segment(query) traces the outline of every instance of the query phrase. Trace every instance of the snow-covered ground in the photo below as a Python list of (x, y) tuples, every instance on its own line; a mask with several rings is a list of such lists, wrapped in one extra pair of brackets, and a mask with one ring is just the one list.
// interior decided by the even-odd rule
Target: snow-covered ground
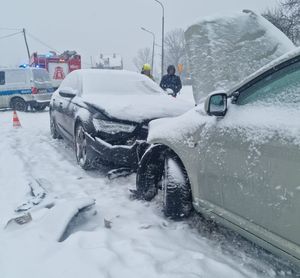
[[(131, 199), (129, 189), (135, 187), (135, 176), (108, 180), (105, 176), (107, 169), (85, 172), (76, 164), (74, 152), (63, 140), (53, 140), (50, 135), (48, 113), (18, 113), (23, 128), (12, 129), (12, 111), (1, 111), (0, 116), (0, 270), (0, 278), (37, 278), (116, 277), (144, 278), (165, 277), (213, 277), (231, 278), (238, 277), (275, 277), (280, 276), (295, 277), (288, 267), (281, 266), (278, 259), (224, 228), (217, 227), (205, 221), (198, 215), (192, 216), (189, 220), (178, 223), (165, 219), (161, 213), (159, 199), (151, 203)], [(47, 194), (45, 199), (31, 210), (32, 221), (24, 225), (9, 224), (5, 229), (8, 220), (19, 215), (13, 211), (30, 197), (28, 184), (34, 180), (40, 181)], [(62, 242), (57, 242), (56, 234), (63, 224), (64, 215), (70, 210), (70, 202), (82, 202), (87, 198), (95, 199), (97, 214), (89, 213), (75, 221)], [(191, 100), (191, 88), (185, 88), (180, 97)]]

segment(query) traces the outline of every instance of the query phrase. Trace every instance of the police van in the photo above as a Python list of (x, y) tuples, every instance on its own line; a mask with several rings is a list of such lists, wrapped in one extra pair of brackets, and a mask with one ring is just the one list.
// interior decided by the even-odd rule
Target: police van
[(50, 79), (49, 74), (45, 69), (37, 68), (33, 68), (27, 67), (29, 68), (4, 69), (0, 69), (0, 109), (5, 108), (11, 108), (15, 110), (22, 111), (27, 111), (29, 107), (38, 111), (42, 111), (49, 105), (52, 94), (54, 91), (54, 89)]

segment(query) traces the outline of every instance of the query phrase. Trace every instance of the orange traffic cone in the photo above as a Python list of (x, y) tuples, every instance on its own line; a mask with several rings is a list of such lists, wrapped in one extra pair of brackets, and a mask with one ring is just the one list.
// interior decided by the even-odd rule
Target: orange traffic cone
[(13, 126), (14, 128), (18, 128), (21, 127), (21, 123), (20, 122), (16, 111), (13, 111)]

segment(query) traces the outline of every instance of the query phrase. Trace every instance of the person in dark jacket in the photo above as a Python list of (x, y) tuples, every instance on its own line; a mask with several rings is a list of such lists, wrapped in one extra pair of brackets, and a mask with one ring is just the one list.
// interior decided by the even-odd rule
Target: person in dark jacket
[(175, 98), (182, 88), (182, 85), (180, 77), (175, 74), (176, 72), (175, 66), (171, 65), (169, 65), (167, 70), (167, 74), (163, 76), (163, 77), (160, 83), (160, 87), (164, 90), (166, 91), (170, 91), (170, 94)]

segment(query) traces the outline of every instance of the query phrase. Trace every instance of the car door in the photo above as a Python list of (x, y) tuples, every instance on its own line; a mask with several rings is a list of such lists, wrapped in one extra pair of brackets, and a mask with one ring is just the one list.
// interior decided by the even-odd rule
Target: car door
[(0, 71), (0, 108), (5, 108), (9, 106), (8, 99), (8, 97), (5, 92), (5, 71)]
[(225, 211), (222, 216), (231, 222), (278, 246), (282, 244), (282, 248), (289, 248), (292, 254), (295, 249), (294, 243), (300, 245), (300, 224), (299, 220), (300, 200), (300, 61), (294, 60), (277, 67), (254, 82), (248, 84), (239, 90), (235, 103), (229, 106), (229, 110), (226, 116), (217, 122), (212, 130), (210, 139), (213, 143), (213, 148), (210, 153), (210, 159), (218, 161), (219, 153), (223, 153), (218, 167), (214, 167), (212, 163), (208, 165), (207, 173), (215, 173), (210, 180), (212, 185), (222, 189), (222, 197), (223, 207)]
[(74, 138), (74, 125), (76, 112), (77, 112), (79, 108), (77, 104), (77, 100), (81, 97), (82, 93), (82, 87), (81, 80), (80, 76), (76, 74), (71, 74), (72, 79), (69, 83), (67, 88), (74, 92), (77, 95), (73, 98), (67, 98), (65, 99), (64, 108), (64, 117), (65, 127), (68, 134), (68, 136), (72, 141)]
[[(79, 84), (78, 80), (79, 80), (77, 73), (73, 72), (67, 76), (58, 89), (58, 93), (55, 98), (55, 105), (57, 113), (57, 124), (64, 137), (72, 141), (73, 139), (73, 125), (72, 116), (75, 115), (71, 112), (73, 108), (73, 98), (79, 94)], [(65, 96), (60, 92), (71, 92), (76, 95), (72, 97)]]

